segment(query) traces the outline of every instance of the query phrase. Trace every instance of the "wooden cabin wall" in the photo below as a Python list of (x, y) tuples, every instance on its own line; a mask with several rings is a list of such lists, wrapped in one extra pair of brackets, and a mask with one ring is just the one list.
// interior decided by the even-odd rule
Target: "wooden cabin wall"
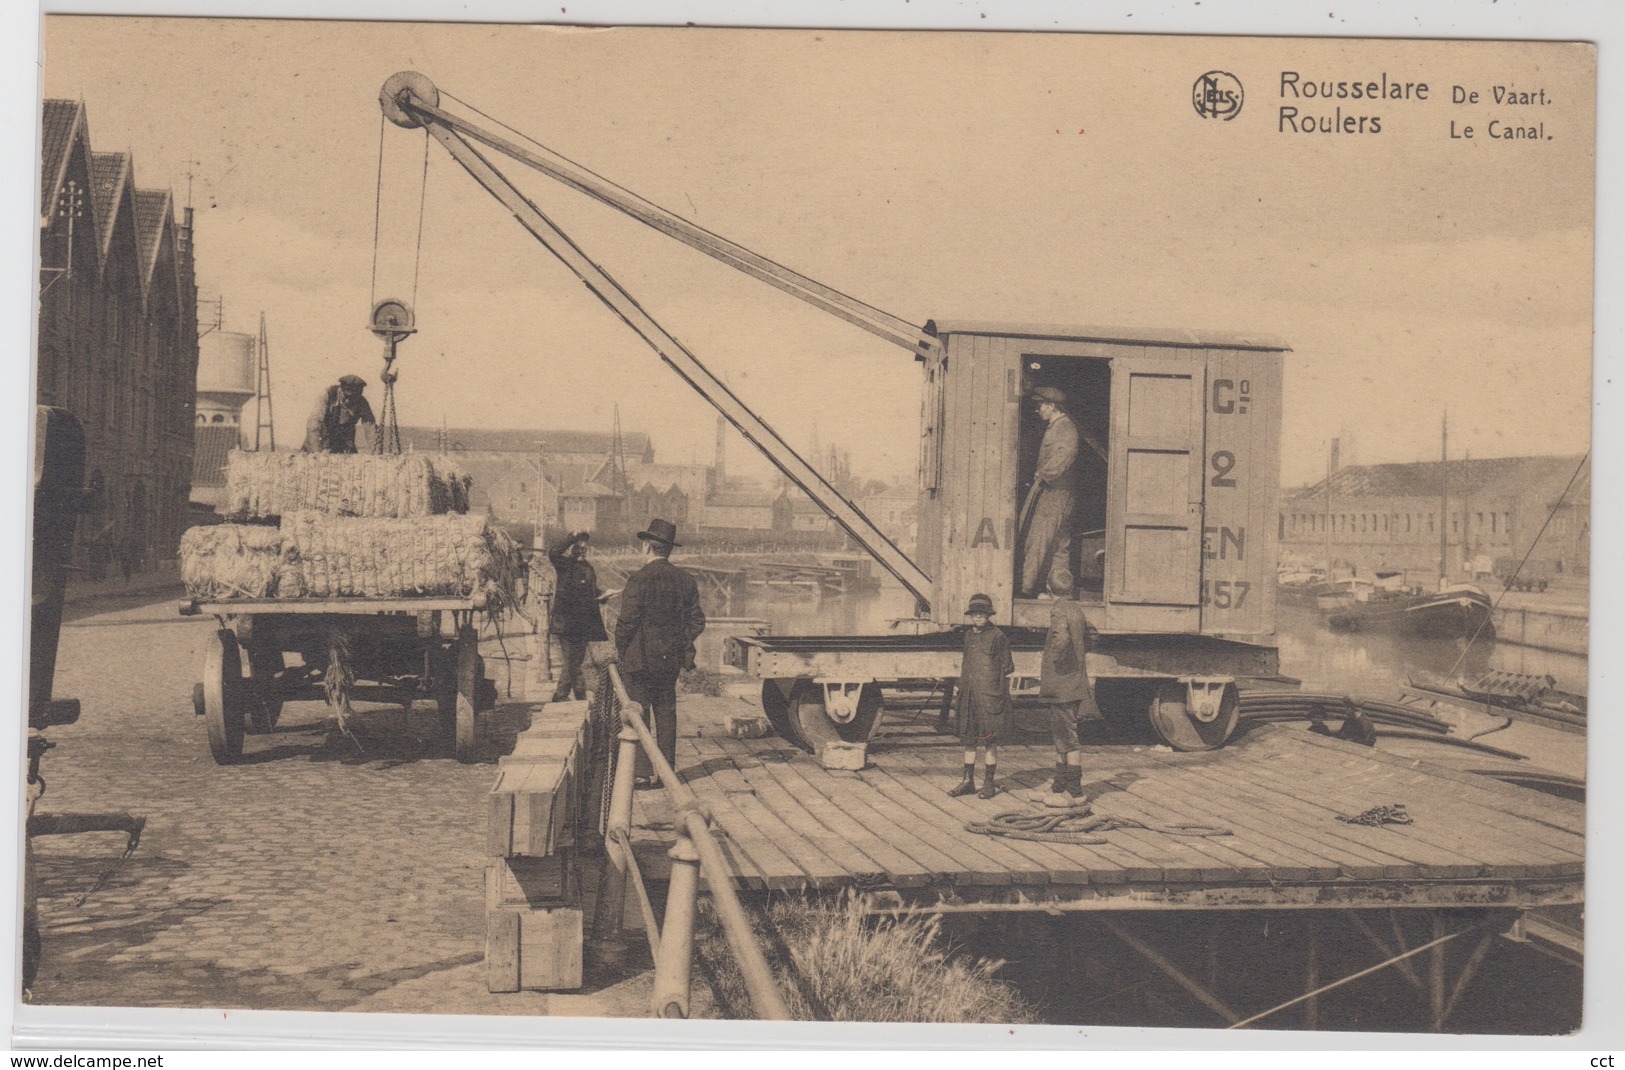
[(1207, 353), (1206, 431), (1201, 632), (1243, 638), (1273, 634), (1277, 547), (1276, 506), (1279, 485), (1282, 359), (1280, 353), (1216, 349)]
[(996, 608), (996, 620), (1010, 622), (1014, 595), (1013, 569), (1017, 436), (1019, 415), (1019, 341), (982, 335), (953, 335), (948, 338), (941, 445), (942, 470), (938, 495), (940, 522), (932, 619), (943, 626), (962, 623), (966, 603), (973, 593), (989, 594)]
[(1203, 456), (1204, 440), (1205, 353), (1198, 350), (1148, 346), (1137, 355), (1114, 356), (1108, 519), (1105, 629), (1128, 632), (1196, 632), (1200, 621)]
[(904, 549), (913, 554), (920, 568), (935, 581), (941, 565), (941, 547), (943, 488), (942, 430), (945, 401), (943, 383), (945, 361), (939, 357), (922, 362), (921, 421), (916, 545)]

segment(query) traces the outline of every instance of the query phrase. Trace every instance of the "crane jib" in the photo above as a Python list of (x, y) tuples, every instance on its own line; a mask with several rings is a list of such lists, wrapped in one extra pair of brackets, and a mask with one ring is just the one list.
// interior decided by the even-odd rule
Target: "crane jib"
[[(380, 98), (385, 115), (399, 126), (422, 127), (484, 188), (672, 368), (792, 482), (908, 589), (923, 606), (930, 603), (931, 579), (855, 505), (826, 480), (654, 318), (629, 293), (498, 171), (462, 134), (467, 134), (576, 188), (584, 186), (546, 166), (537, 155), (438, 110), (439, 93), (423, 76), (404, 72), (387, 81)], [(679, 220), (694, 233), (680, 234), (647, 218), (643, 221), (684, 241), (739, 269), (770, 282), (826, 310), (921, 354), (935, 352), (939, 343), (926, 332), (785, 269), (719, 237)], [(638, 218), (664, 211), (618, 194), (612, 203)], [(903, 325), (903, 332), (895, 329), (884, 320)]]

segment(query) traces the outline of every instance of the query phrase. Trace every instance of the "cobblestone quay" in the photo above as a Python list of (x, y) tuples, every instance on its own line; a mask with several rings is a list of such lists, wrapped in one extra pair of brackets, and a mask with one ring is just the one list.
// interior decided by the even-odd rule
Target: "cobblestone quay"
[[(35, 842), (44, 953), (31, 1002), (43, 1004), (507, 1014), (646, 1014), (649, 981), (635, 966), (623, 975), (592, 977), (581, 994), (489, 994), (484, 975), (484, 798), (495, 775), (495, 761), (526, 723), (523, 661), (514, 662), (511, 700), (501, 649), (492, 641), (481, 648), (505, 704), (483, 720), (482, 762), (460, 765), (437, 736), (431, 704), (367, 709), (351, 720), (352, 741), (336, 731), (323, 703), (290, 703), (272, 736), (249, 736), (241, 766), (214, 765), (189, 697), (214, 620), (179, 617), (176, 599), (153, 596), (70, 607), (54, 694), (83, 701), (80, 723), (47, 732), (58, 746), (45, 757), (42, 812), (128, 811), (148, 818), (140, 849), (97, 888), (124, 848), (122, 834), (45, 837)], [(529, 650), (526, 637), (509, 637), (504, 645), (515, 656)]]

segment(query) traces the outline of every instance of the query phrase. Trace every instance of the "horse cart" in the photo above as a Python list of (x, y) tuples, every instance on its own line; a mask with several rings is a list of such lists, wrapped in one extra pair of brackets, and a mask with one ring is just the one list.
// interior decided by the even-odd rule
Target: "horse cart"
[[(267, 599), (187, 602), (180, 608), (183, 615), (212, 614), (221, 624), (204, 649), (201, 679), (193, 691), (194, 711), (205, 719), (210, 750), (217, 764), (233, 764), (242, 757), (245, 735), (271, 732), (286, 702), (315, 700), (343, 706), (351, 699), (408, 706), (419, 700), (434, 702), (443, 738), (450, 740), (458, 761), (472, 761), (477, 747), (477, 714), (495, 707), (494, 689), (485, 681), (475, 619), (485, 600), (477, 597), (402, 597), (390, 599)], [(288, 665), (289, 653), (300, 655), (300, 664)]]

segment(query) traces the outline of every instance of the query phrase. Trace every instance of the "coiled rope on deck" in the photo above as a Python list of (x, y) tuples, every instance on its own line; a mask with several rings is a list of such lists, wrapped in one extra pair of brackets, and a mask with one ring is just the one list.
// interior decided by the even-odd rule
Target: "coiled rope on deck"
[(1176, 823), (1154, 824), (1120, 816), (1095, 813), (1088, 803), (1045, 811), (1012, 811), (999, 814), (988, 820), (966, 823), (965, 830), (978, 834), (1041, 842), (1080, 845), (1102, 845), (1110, 841), (1098, 834), (1117, 830), (1134, 829), (1175, 836), (1198, 837), (1217, 837), (1234, 835), (1230, 829), (1195, 823)]

